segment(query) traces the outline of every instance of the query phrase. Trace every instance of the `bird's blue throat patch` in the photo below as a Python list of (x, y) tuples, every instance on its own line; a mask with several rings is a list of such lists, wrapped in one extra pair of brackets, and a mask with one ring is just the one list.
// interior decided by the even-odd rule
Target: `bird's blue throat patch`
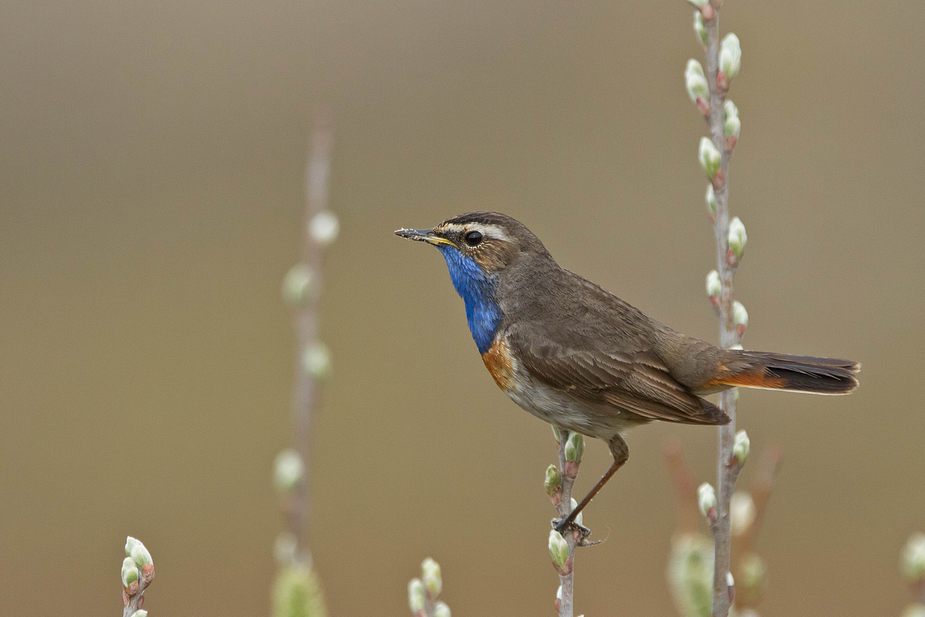
[(486, 274), (474, 260), (450, 246), (440, 245), (438, 248), (446, 260), (451, 278), (455, 288), (464, 301), (469, 328), (481, 354), (486, 353), (492, 346), (497, 328), (502, 318), (502, 313), (495, 299), (495, 277)]

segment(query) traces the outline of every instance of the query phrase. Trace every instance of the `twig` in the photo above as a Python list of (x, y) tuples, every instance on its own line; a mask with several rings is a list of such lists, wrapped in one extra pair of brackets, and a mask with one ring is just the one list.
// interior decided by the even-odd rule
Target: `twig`
[(422, 577), (412, 579), (409, 583), (408, 589), (409, 593), (409, 605), (414, 617), (450, 617), (451, 613), (445, 602), (439, 600), (442, 589), (442, 577), (440, 565), (430, 557), (422, 561)]
[(122, 617), (146, 617), (147, 612), (142, 609), (144, 602), (144, 593), (153, 581), (155, 574), (152, 558), (145, 546), (135, 538), (128, 537), (125, 546), (126, 557), (122, 566), (122, 579), (123, 587), (122, 596), (124, 608)]
[(154, 576), (153, 566), (150, 566), (149, 574), (147, 575), (143, 572), (137, 583), (137, 591), (130, 596), (127, 588), (123, 588), (123, 600), (124, 604), (123, 617), (132, 617), (137, 611), (141, 610), (144, 604), (144, 592), (153, 580)]
[[(701, 8), (707, 37), (706, 51), (707, 73), (710, 100), (707, 118), (712, 144), (720, 154), (719, 169), (711, 177), (716, 207), (714, 223), (714, 234), (717, 253), (717, 270), (721, 284), (721, 292), (714, 301), (719, 317), (721, 347), (728, 348), (739, 343), (741, 333), (737, 331), (733, 314), (734, 292), (734, 278), (740, 256), (731, 251), (728, 243), (729, 229), (729, 160), (735, 141), (728, 143), (725, 134), (725, 101), (731, 76), (720, 71), (719, 0), (711, 0)], [(731, 537), (729, 510), (736, 479), (741, 467), (733, 457), (736, 414), (736, 399), (734, 390), (727, 390), (719, 395), (719, 406), (730, 418), (730, 423), (719, 428), (718, 479), (718, 500), (716, 518), (712, 525), (715, 547), (714, 575), (712, 613), (713, 617), (727, 617), (732, 600), (733, 591), (728, 582), (730, 567)]]
[[(583, 437), (579, 434), (554, 427), (558, 450), (558, 467), (552, 466), (547, 470), (546, 487), (551, 500), (556, 509), (559, 520), (565, 519), (573, 510), (572, 488), (577, 477), (584, 448)], [(550, 552), (553, 558), (553, 565), (560, 576), (560, 586), (555, 603), (559, 617), (574, 617), (574, 563), (576, 547), (589, 545), (579, 528), (570, 528), (562, 536), (553, 530), (550, 537)], [(561, 551), (563, 540), (566, 551)], [(580, 516), (575, 522), (580, 526)]]
[[(306, 172), (306, 213), (301, 262), (287, 274), (286, 290), (287, 298), (293, 306), (293, 322), (297, 340), (292, 414), (293, 418), (292, 447), (304, 466), (298, 479), (286, 495), (287, 526), (293, 542), (293, 560), (298, 563), (311, 564), (306, 537), (309, 507), (308, 474), (306, 470), (309, 459), (313, 415), (319, 404), (320, 382), (329, 371), (327, 349), (318, 343), (318, 306), (322, 281), (323, 247), (334, 238), (318, 233), (317, 223), (319, 215), (334, 217), (326, 211), (332, 140), (332, 119), (330, 113), (324, 110), (316, 112)], [(336, 218), (333, 218), (334, 233), (336, 237)]]
[[(707, 541), (697, 529), (698, 508), (706, 507), (705, 517), (712, 529), (716, 523), (715, 494), (709, 486), (706, 494), (695, 488), (696, 479), (685, 461), (683, 448), (676, 437), (665, 442), (663, 453), (666, 464), (676, 489), (678, 510), (678, 529), (672, 540), (672, 551), (669, 557), (668, 580), (679, 611), (683, 615), (701, 615), (711, 611), (709, 603), (701, 604), (701, 598), (710, 599), (713, 576), (699, 565), (708, 560), (691, 558), (705, 550), (714, 551), (714, 543), (702, 546)], [(770, 447), (762, 454), (749, 494), (743, 493), (737, 495), (753, 507), (749, 513), (747, 508), (742, 511), (743, 517), (733, 524), (732, 512), (729, 517), (733, 536), (730, 572), (734, 572), (737, 582), (736, 609), (754, 609), (761, 600), (765, 579), (763, 562), (754, 552), (755, 543), (762, 527), (776, 472), (782, 455), (777, 447)], [(702, 494), (707, 501), (698, 505), (698, 499)]]

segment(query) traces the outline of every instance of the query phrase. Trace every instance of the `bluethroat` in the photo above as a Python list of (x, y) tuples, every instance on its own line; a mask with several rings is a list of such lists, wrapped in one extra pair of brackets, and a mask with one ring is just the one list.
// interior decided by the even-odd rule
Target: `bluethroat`
[(609, 470), (567, 518), (553, 523), (560, 532), (570, 526), (578, 514), (628, 458), (628, 447), (622, 436), (627, 429), (656, 420), (686, 424), (723, 425), (730, 419), (720, 408), (700, 397), (733, 387), (747, 387), (824, 394), (846, 394), (856, 389), (859, 363), (844, 360), (725, 349), (672, 330), (588, 280), (560, 267), (535, 235), (526, 226), (506, 214), (474, 211), (451, 218), (428, 230), (400, 229), (394, 233), (404, 238), (426, 242), (438, 248), (446, 260), (453, 285), (464, 301), (469, 328), (484, 362), (497, 385), (523, 409), (561, 429), (606, 441), (615, 460)]

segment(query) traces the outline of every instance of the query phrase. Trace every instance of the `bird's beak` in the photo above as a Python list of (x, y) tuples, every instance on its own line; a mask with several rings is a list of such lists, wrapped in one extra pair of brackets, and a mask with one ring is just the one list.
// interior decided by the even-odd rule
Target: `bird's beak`
[(401, 228), (394, 233), (403, 238), (413, 240), (426, 242), (433, 245), (444, 245), (455, 246), (452, 242), (438, 235), (431, 229), (424, 229), (418, 230)]

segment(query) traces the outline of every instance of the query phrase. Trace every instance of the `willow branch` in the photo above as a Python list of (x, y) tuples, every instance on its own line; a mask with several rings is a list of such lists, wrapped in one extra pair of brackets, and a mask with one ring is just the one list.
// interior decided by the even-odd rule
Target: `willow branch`
[(126, 556), (122, 566), (122, 581), (123, 585), (122, 596), (124, 608), (122, 617), (145, 617), (147, 613), (142, 608), (144, 604), (144, 593), (153, 581), (155, 576), (155, 570), (151, 556), (144, 544), (132, 537), (128, 537), (125, 548)]
[[(560, 583), (562, 590), (562, 596), (559, 602), (559, 617), (573, 617), (574, 605), (574, 563), (575, 553), (581, 534), (577, 531), (567, 531), (564, 536), (568, 545), (569, 565), (566, 573), (560, 572)], [(577, 467), (573, 474), (569, 470), (569, 465), (566, 459), (565, 450), (569, 435), (568, 431), (561, 430), (558, 448), (559, 468), (562, 475), (562, 498), (556, 509), (560, 519), (567, 517), (571, 512), (572, 489), (577, 475)]]
[(152, 565), (147, 573), (142, 572), (137, 583), (137, 587), (134, 593), (129, 594), (129, 588), (123, 588), (123, 600), (124, 604), (123, 617), (132, 617), (137, 611), (141, 610), (144, 604), (144, 592), (153, 580), (154, 576), (154, 570)]
[(306, 360), (318, 344), (318, 312), (322, 275), (323, 248), (312, 228), (312, 222), (318, 214), (326, 210), (328, 198), (328, 183), (331, 165), (332, 119), (327, 111), (318, 111), (315, 116), (306, 171), (306, 211), (301, 261), (301, 265), (308, 278), (307, 289), (294, 305), (293, 323), (297, 341), (292, 411), (293, 430), (292, 435), (292, 449), (298, 454), (307, 469), (287, 497), (286, 509), (288, 530), (294, 541), (294, 559), (301, 563), (310, 563), (306, 537), (309, 506), (308, 467), (313, 417), (319, 403), (320, 385), (317, 372), (306, 369)]
[[(714, 231), (717, 259), (717, 270), (723, 288), (716, 301), (719, 318), (720, 345), (725, 348), (738, 344), (740, 338), (733, 319), (734, 279), (738, 263), (736, 259), (731, 259), (727, 240), (729, 232), (729, 164), (730, 154), (724, 134), (725, 115), (724, 106), (728, 84), (725, 78), (718, 87), (720, 41), (719, 32), (719, 15), (720, 1), (712, 0), (709, 5), (712, 10), (704, 13), (707, 36), (706, 57), (710, 102), (707, 118), (712, 143), (721, 154), (720, 168), (712, 180), (716, 202)], [(727, 390), (719, 395), (719, 406), (730, 418), (730, 423), (719, 428), (717, 516), (712, 526), (715, 548), (712, 617), (727, 617), (732, 600), (733, 591), (728, 585), (731, 551), (730, 504), (740, 466), (735, 461), (733, 454), (736, 414), (735, 391)]]

